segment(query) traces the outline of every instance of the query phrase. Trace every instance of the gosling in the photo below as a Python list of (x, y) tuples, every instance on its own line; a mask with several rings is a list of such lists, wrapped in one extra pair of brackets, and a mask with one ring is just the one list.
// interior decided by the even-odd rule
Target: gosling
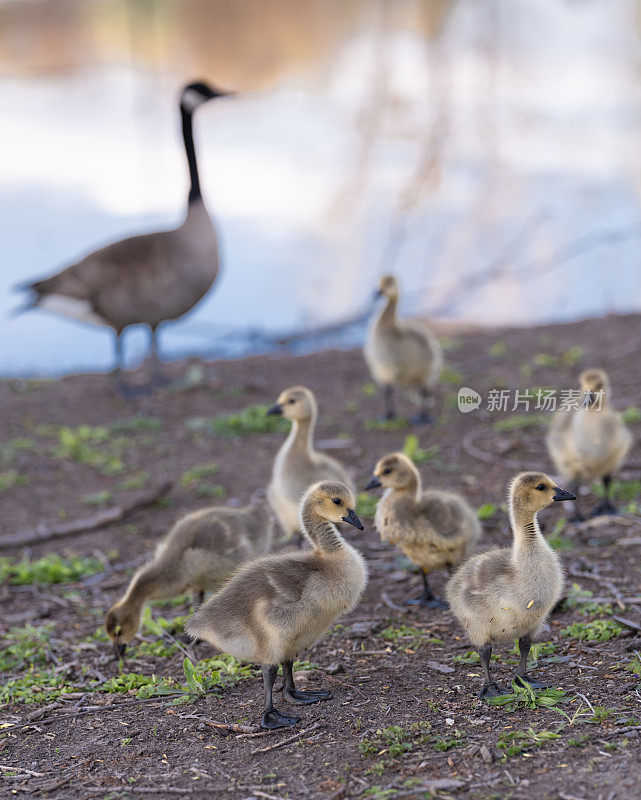
[[(606, 371), (599, 369), (588, 369), (581, 374), (580, 383), (583, 399), (582, 408), (568, 412), (560, 412), (555, 416), (547, 438), (548, 450), (557, 470), (570, 485), (570, 489), (577, 495), (581, 483), (602, 479), (604, 496), (592, 509), (591, 516), (617, 513), (611, 499), (611, 488), (612, 474), (618, 470), (624, 461), (631, 446), (632, 437), (620, 414), (610, 406), (610, 385)], [(576, 503), (572, 518), (575, 522), (584, 518)]]
[(417, 424), (428, 423), (432, 420), (429, 411), (432, 393), (443, 365), (443, 355), (438, 339), (424, 322), (419, 320), (399, 320), (397, 314), (399, 288), (395, 276), (387, 275), (380, 280), (377, 296), (385, 296), (387, 303), (370, 328), (364, 347), (364, 357), (374, 381), (383, 389), (385, 401), (385, 418), (390, 420), (396, 417), (393, 393), (394, 386), (419, 390), (421, 397), (420, 412), (411, 420)]
[(271, 481), (267, 490), (267, 499), (288, 541), (296, 534), (300, 535), (299, 510), (301, 498), (309, 486), (321, 480), (337, 481), (346, 485), (353, 492), (355, 487), (342, 464), (334, 458), (317, 452), (314, 447), (314, 434), (317, 418), (317, 404), (313, 393), (305, 387), (297, 386), (284, 390), (267, 413), (281, 416), (293, 422), (289, 436), (275, 458)]
[(409, 600), (410, 604), (447, 609), (448, 605), (444, 600), (434, 595), (428, 583), (428, 575), (436, 569), (446, 567), (451, 574), (453, 568), (459, 565), (469, 553), (480, 535), (481, 527), (476, 514), (461, 495), (439, 490), (423, 491), (419, 473), (412, 461), (402, 453), (392, 453), (381, 459), (376, 466), (373, 475), (364, 489), (382, 487), (386, 490), (377, 505), (375, 523), (382, 540), (398, 546), (410, 560), (420, 568), (423, 581), (423, 593), (417, 600)]
[(284, 699), (293, 704), (306, 704), (331, 699), (331, 694), (323, 691), (298, 691), (294, 685), (293, 662), (301, 652), (315, 643), (340, 615), (354, 609), (366, 585), (368, 572), (362, 556), (342, 538), (336, 526), (341, 520), (363, 531), (363, 526), (354, 511), (354, 495), (344, 484), (327, 481), (310, 486), (300, 504), (301, 526), (313, 549), (280, 553), (257, 559), (243, 566), (229, 582), (203, 605), (186, 624), (188, 632), (241, 660), (262, 664), (265, 704), (260, 726), (266, 730), (295, 725), (301, 717), (286, 715), (274, 707), (272, 694), (280, 663), (284, 674)]
[(211, 507), (191, 513), (179, 520), (159, 544), (151, 561), (139, 569), (133, 577), (124, 596), (108, 610), (105, 627), (117, 658), (123, 657), (127, 647), (138, 631), (145, 604), (152, 599), (169, 599), (190, 590), (197, 591), (202, 604), (205, 591), (216, 589), (245, 561), (267, 552), (271, 546), (273, 523), (270, 513), (263, 505), (255, 504), (243, 508)]
[(547, 475), (537, 472), (524, 472), (514, 477), (509, 489), (509, 514), (514, 537), (512, 548), (494, 549), (471, 557), (449, 581), (446, 593), (452, 611), (462, 626), (471, 643), (478, 649), (485, 681), (478, 697), (489, 698), (505, 693), (490, 676), (490, 662), (493, 645), (518, 638), (520, 661), (514, 683), (540, 688), (546, 686), (533, 680), (527, 673), (527, 660), (532, 640), (561, 596), (563, 584), (563, 573), (559, 558), (541, 534), (536, 514), (554, 501), (575, 500), (575, 495), (558, 487)]

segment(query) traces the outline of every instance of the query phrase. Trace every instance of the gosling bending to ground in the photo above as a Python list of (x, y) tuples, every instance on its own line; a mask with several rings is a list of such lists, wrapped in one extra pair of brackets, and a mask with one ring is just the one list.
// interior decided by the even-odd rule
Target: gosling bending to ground
[(225, 587), (207, 601), (186, 624), (187, 632), (242, 660), (261, 664), (264, 684), (265, 705), (260, 727), (270, 729), (294, 725), (301, 717), (286, 715), (274, 707), (272, 695), (279, 664), (283, 665), (284, 699), (293, 704), (311, 703), (332, 698), (328, 692), (303, 692), (296, 689), (293, 677), (293, 662), (301, 652), (315, 643), (340, 615), (355, 607), (367, 583), (367, 570), (362, 556), (342, 538), (335, 524), (344, 521), (362, 530), (363, 526), (354, 511), (355, 500), (351, 491), (344, 484), (326, 481), (311, 486), (305, 494), (300, 507), (301, 527), (311, 543), (312, 550), (281, 553), (254, 560), (241, 568)]
[[(591, 511), (592, 516), (617, 513), (610, 496), (611, 476), (623, 464), (631, 445), (632, 437), (620, 414), (610, 406), (610, 386), (607, 373), (600, 369), (590, 369), (583, 372), (580, 377), (581, 390), (584, 397), (582, 407), (577, 410), (559, 413), (555, 416), (547, 438), (548, 450), (556, 468), (570, 484), (572, 491), (577, 494), (581, 483), (601, 479), (604, 490), (604, 496)], [(572, 519), (577, 521), (583, 518), (577, 502)]]
[(536, 514), (554, 501), (575, 500), (575, 495), (558, 487), (547, 474), (525, 471), (514, 478), (509, 489), (509, 512), (514, 538), (512, 548), (494, 549), (470, 558), (449, 581), (446, 593), (452, 611), (463, 627), (471, 643), (478, 649), (485, 681), (478, 697), (489, 698), (504, 693), (490, 676), (490, 661), (493, 644), (510, 641), (519, 638), (520, 663), (514, 680), (522, 685), (529, 684), (534, 688), (546, 688), (530, 678), (527, 672), (527, 660), (532, 640), (561, 596), (563, 583), (563, 573), (559, 558), (541, 534)]
[(271, 546), (273, 523), (270, 513), (263, 505), (254, 504), (243, 508), (213, 507), (193, 512), (178, 521), (158, 546), (152, 560), (137, 571), (133, 577), (123, 598), (113, 605), (107, 613), (105, 627), (117, 657), (123, 657), (127, 645), (137, 633), (146, 601), (153, 599), (168, 599), (192, 590), (198, 592), (200, 603), (204, 598), (204, 592), (218, 588), (243, 562), (267, 552)]
[(317, 404), (313, 393), (305, 387), (297, 386), (285, 390), (267, 413), (280, 415), (293, 422), (290, 434), (275, 458), (271, 481), (267, 490), (267, 498), (288, 541), (296, 533), (301, 533), (299, 511), (301, 498), (310, 485), (322, 480), (338, 481), (346, 485), (354, 492), (353, 483), (342, 464), (334, 458), (317, 452), (314, 447), (314, 434), (317, 418)]
[(442, 350), (437, 338), (422, 320), (399, 320), (397, 313), (399, 289), (395, 276), (387, 275), (380, 280), (378, 295), (387, 298), (385, 306), (370, 328), (364, 348), (364, 357), (374, 380), (383, 388), (385, 399), (385, 417), (392, 420), (396, 415), (393, 399), (394, 386), (418, 389), (422, 399), (419, 414), (412, 420), (417, 423), (426, 423), (431, 421), (429, 410), (431, 395), (441, 370), (443, 362)]
[(420, 598), (408, 602), (430, 607), (447, 608), (447, 603), (433, 594), (428, 582), (428, 574), (438, 568), (447, 567), (449, 571), (460, 564), (469, 553), (480, 535), (481, 527), (476, 514), (461, 495), (439, 490), (422, 491), (420, 474), (411, 460), (402, 453), (394, 453), (386, 456), (377, 463), (372, 477), (365, 488), (384, 487), (386, 491), (378, 503), (375, 515), (375, 523), (382, 540), (398, 546), (412, 562), (421, 568), (424, 589)]

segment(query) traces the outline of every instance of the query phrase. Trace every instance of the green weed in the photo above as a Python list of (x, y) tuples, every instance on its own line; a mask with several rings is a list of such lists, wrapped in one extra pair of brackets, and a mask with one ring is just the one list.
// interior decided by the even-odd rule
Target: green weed
[(118, 489), (128, 491), (142, 489), (146, 486), (151, 476), (149, 471), (140, 471), (118, 483)]
[(463, 376), (461, 372), (449, 367), (444, 367), (439, 376), (439, 381), (444, 384), (459, 386), (463, 383)]
[(554, 708), (556, 705), (565, 700), (566, 694), (564, 690), (554, 688), (542, 690), (534, 690), (530, 685), (524, 686), (514, 683), (512, 683), (512, 692), (489, 699), (489, 703), (496, 706), (505, 706), (509, 711), (513, 711), (525, 708), (533, 709), (540, 708)]
[(16, 454), (21, 451), (35, 451), (37, 446), (33, 440), (25, 437), (16, 437), (16, 438), (9, 440), (0, 446), (0, 458), (3, 464), (10, 464), (13, 460)]
[(225, 438), (232, 438), (245, 435), (263, 433), (286, 433), (289, 429), (290, 423), (281, 417), (267, 414), (268, 407), (263, 405), (254, 405), (246, 407), (239, 412), (208, 418), (194, 418), (187, 420), (186, 425), (192, 432), (206, 432), (215, 434)]
[(2, 645), (0, 649), (0, 670), (5, 671), (22, 669), (30, 665), (43, 664), (47, 662), (47, 652), (54, 627), (52, 623), (37, 627), (28, 624), (23, 627), (12, 627), (2, 638)]
[[(611, 488), (611, 497), (620, 502), (629, 502), (641, 497), (641, 480), (636, 480), (624, 481), (615, 479), (612, 483)], [(604, 486), (600, 483), (595, 483), (592, 487), (592, 491), (599, 497), (604, 497)]]
[(160, 419), (153, 417), (140, 414), (133, 417), (127, 418), (113, 422), (110, 427), (111, 431), (115, 433), (133, 433), (142, 431), (146, 432), (159, 430), (163, 427), (163, 423)]
[(29, 481), (28, 476), (23, 475), (15, 470), (12, 469), (0, 472), (0, 493), (14, 487), (26, 485)]
[(121, 457), (122, 451), (129, 443), (127, 439), (111, 440), (111, 433), (107, 427), (97, 426), (81, 425), (74, 429), (67, 427), (54, 428), (53, 432), (49, 427), (44, 429), (44, 433), (52, 433), (58, 438), (58, 444), (52, 448), (52, 455), (57, 458), (69, 460), (88, 465), (107, 475), (114, 475), (123, 471), (125, 467)]
[(496, 514), (497, 508), (495, 504), (491, 503), (486, 503), (477, 509), (477, 517), (481, 520), (487, 520), (491, 518)]
[(641, 676), (641, 657), (638, 652), (635, 652), (634, 656), (629, 663), (625, 665), (625, 669), (631, 671), (637, 676)]
[(404, 417), (397, 417), (391, 420), (370, 419), (364, 420), (364, 427), (366, 431), (383, 431), (394, 432), (402, 430), (408, 427), (409, 421)]
[(537, 415), (513, 414), (509, 416), (498, 420), (492, 426), (494, 430), (501, 432), (510, 432), (516, 430), (522, 430), (532, 428), (546, 426), (548, 422), (547, 418), (542, 415)]
[(427, 721), (418, 723), (413, 723), (407, 728), (400, 726), (393, 726), (377, 730), (374, 738), (363, 738), (359, 743), (358, 748), (363, 757), (386, 754), (392, 758), (396, 758), (401, 755), (410, 751), (417, 745), (423, 744), (431, 738), (429, 735), (430, 725)]
[(82, 496), (82, 502), (86, 505), (102, 507), (111, 502), (113, 498), (111, 491), (107, 490), (104, 490)]
[(358, 493), (357, 500), (357, 506), (356, 510), (359, 517), (373, 519), (375, 514), (378, 501), (377, 497), (366, 492)]
[(564, 529), (566, 525), (566, 519), (562, 518), (557, 521), (554, 529), (547, 537), (548, 544), (556, 551), (568, 551), (575, 548), (575, 543), (567, 537), (561, 536), (561, 533)]
[(204, 478), (210, 477), (219, 473), (220, 467), (215, 463), (211, 462), (206, 464), (196, 465), (187, 470), (181, 477), (180, 482), (181, 486), (186, 487), (199, 482)]
[(641, 422), (641, 409), (637, 407), (633, 406), (626, 408), (622, 415), (623, 417), (623, 421), (628, 425), (636, 424)]
[(488, 349), (488, 354), (493, 357), (501, 357), (507, 354), (508, 350), (507, 345), (504, 340), (498, 340)]
[(364, 397), (372, 397), (376, 396), (377, 392), (377, 388), (375, 384), (371, 382), (367, 382), (361, 387), (361, 391)]
[(440, 449), (438, 445), (433, 445), (426, 449), (422, 449), (419, 445), (418, 437), (414, 434), (409, 434), (405, 439), (402, 450), (402, 452), (416, 464), (419, 465), (433, 460), (438, 454)]
[(535, 748), (541, 747), (551, 741), (561, 738), (560, 734), (547, 731), (536, 732), (531, 726), (527, 731), (520, 731), (500, 732), (496, 747), (504, 752), (504, 758), (517, 756)]
[(51, 554), (38, 559), (31, 560), (26, 557), (19, 561), (15, 562), (5, 557), (0, 557), (0, 583), (7, 582), (11, 584), (53, 584), (76, 581), (81, 578), (96, 574), (104, 569), (104, 565), (95, 558), (71, 556), (67, 558), (63, 558), (57, 554)]
[(624, 631), (624, 628), (613, 620), (600, 618), (589, 622), (578, 622), (564, 628), (560, 631), (560, 635), (566, 638), (571, 638), (579, 641), (596, 642), (605, 642), (617, 637)]

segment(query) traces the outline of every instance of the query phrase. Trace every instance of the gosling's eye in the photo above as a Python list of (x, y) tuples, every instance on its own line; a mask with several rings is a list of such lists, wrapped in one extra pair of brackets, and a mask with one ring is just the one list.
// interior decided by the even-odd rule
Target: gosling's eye
[(547, 488), (546, 485), (541, 483), (535, 488), (539, 491), (546, 491)]
[(343, 503), (342, 502), (340, 498), (333, 498), (333, 503), (338, 506), (339, 506)]
[(387, 475), (391, 473), (392, 471), (392, 469), (390, 468), (385, 468), (382, 473), (383, 475)]
[(288, 402), (289, 404), (293, 404), (297, 401), (293, 398), (290, 398)]

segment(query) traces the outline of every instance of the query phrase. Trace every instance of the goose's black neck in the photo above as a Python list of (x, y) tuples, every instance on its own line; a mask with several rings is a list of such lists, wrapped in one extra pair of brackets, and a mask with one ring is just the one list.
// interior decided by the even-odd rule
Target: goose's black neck
[(190, 190), (188, 200), (190, 204), (202, 198), (201, 194), (193, 135), (192, 113), (181, 106), (183, 136), (190, 174)]

